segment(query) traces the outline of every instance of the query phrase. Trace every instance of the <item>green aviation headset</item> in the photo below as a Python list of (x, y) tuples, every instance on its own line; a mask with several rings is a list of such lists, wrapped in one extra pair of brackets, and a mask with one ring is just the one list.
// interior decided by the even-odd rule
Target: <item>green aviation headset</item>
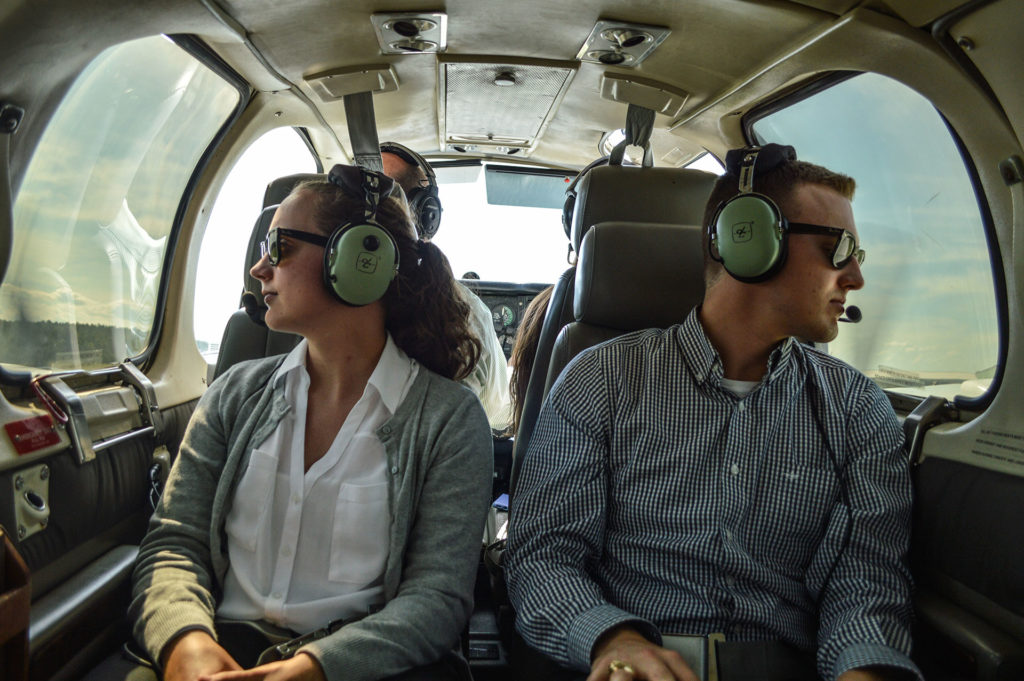
[(395, 187), (393, 180), (385, 175), (359, 167), (338, 164), (331, 168), (327, 179), (350, 195), (362, 199), (364, 204), (363, 215), (334, 229), (324, 250), (323, 281), (329, 292), (341, 303), (354, 307), (367, 305), (382, 298), (399, 271), (399, 251), (395, 238), (374, 219), (381, 197), (387, 197)]
[[(721, 204), (709, 226), (709, 248), (711, 257), (722, 264), (727, 272), (737, 280), (747, 283), (757, 283), (771, 278), (781, 270), (787, 258), (789, 225), (776, 204), (770, 197), (753, 191), (754, 175), (762, 175), (785, 162), (797, 160), (793, 146), (770, 144), (763, 147), (751, 147), (730, 151), (726, 160), (728, 171), (738, 173), (740, 193)], [(760, 156), (761, 162), (754, 170)]]

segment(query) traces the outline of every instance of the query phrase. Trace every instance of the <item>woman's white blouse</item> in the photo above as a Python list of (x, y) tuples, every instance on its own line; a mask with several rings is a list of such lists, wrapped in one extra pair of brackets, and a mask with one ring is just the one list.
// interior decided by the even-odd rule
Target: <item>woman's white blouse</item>
[(304, 339), (281, 364), (271, 381), (285, 381), (286, 398), (292, 409), (273, 433), (253, 450), (247, 467), (240, 480), (226, 521), (229, 563), (218, 617), (245, 620), (262, 619), (304, 634), (334, 621), (364, 614), (382, 602), (382, 579), (389, 546), (389, 520), (386, 453), (374, 431), (392, 416), (405, 397), (417, 373), (419, 366), (395, 345), (389, 333), (383, 352), (363, 393), (343, 423), (327, 453), (304, 473), (304, 440), (309, 380), (305, 365), (307, 344)]

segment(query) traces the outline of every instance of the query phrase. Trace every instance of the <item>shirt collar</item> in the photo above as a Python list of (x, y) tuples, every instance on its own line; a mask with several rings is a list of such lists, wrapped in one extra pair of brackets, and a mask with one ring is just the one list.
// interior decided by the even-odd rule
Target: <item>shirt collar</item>
[[(380, 396), (385, 407), (394, 415), (400, 403), (413, 366), (413, 361), (395, 344), (391, 335), (387, 333), (384, 349), (368, 381), (368, 387), (372, 386)], [(274, 380), (275, 387), (279, 387), (289, 374), (296, 371), (307, 372), (305, 363), (308, 344), (303, 338), (299, 343), (287, 356), (275, 373)]]
[[(679, 338), (686, 362), (698, 385), (710, 381), (715, 385), (720, 385), (724, 374), (724, 370), (720, 356), (708, 338), (699, 317), (700, 305), (693, 308), (679, 328)], [(796, 340), (791, 337), (786, 339), (775, 348), (769, 356), (767, 367), (767, 382), (772, 382), (778, 378), (790, 364)]]
[(392, 336), (388, 332), (385, 346), (377, 365), (369, 379), (368, 384), (376, 389), (387, 409), (394, 415), (401, 402), (405, 387), (408, 382), (413, 366), (413, 362), (394, 342)]

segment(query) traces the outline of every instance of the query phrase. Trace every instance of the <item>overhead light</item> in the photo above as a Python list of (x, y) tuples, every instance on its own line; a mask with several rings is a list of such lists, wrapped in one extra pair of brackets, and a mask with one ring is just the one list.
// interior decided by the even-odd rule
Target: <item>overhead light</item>
[(595, 26), (577, 55), (577, 60), (630, 68), (638, 66), (669, 35), (670, 30), (666, 27), (626, 23), (608, 20), (600, 20)]
[(447, 15), (443, 12), (400, 12), (398, 13), (380, 13), (371, 15), (371, 20), (383, 54), (443, 53), (447, 44)]
[(510, 71), (501, 71), (496, 76), (493, 82), (498, 86), (507, 87), (514, 86), (517, 81), (514, 73)]

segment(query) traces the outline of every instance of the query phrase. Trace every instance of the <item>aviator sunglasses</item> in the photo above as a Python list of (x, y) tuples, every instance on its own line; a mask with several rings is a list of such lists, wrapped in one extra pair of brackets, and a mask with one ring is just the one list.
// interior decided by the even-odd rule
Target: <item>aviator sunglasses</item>
[(260, 257), (267, 257), (270, 265), (275, 266), (279, 263), (281, 256), (281, 236), (313, 244), (322, 247), (326, 247), (328, 243), (328, 237), (318, 234), (284, 228), (271, 228), (264, 240), (260, 242)]
[(849, 231), (841, 228), (805, 223), (788, 222), (789, 232), (799, 234), (822, 235), (835, 236), (837, 240), (831, 254), (832, 265), (837, 269), (843, 269), (852, 259), (856, 259), (858, 265), (863, 265), (866, 255), (865, 250), (859, 247), (855, 236)]

